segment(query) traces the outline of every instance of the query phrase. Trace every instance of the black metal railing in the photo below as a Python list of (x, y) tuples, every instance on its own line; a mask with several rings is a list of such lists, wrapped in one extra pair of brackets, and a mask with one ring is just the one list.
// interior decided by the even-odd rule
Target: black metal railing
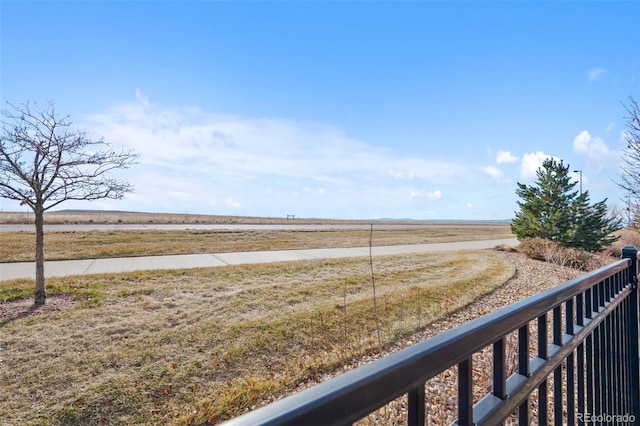
[[(499, 310), (313, 387), (231, 420), (227, 425), (338, 425), (351, 424), (400, 396), (407, 395), (407, 425), (424, 425), (426, 420), (425, 382), (453, 366), (457, 366), (457, 425), (499, 425), (509, 418), (522, 425), (535, 424), (640, 424), (640, 393), (638, 331), (637, 248), (628, 246), (622, 249), (622, 260)], [(493, 366), (491, 391), (474, 402), (473, 355), (490, 347)], [(514, 372), (508, 376), (506, 365), (507, 337), (517, 334), (517, 365)]]

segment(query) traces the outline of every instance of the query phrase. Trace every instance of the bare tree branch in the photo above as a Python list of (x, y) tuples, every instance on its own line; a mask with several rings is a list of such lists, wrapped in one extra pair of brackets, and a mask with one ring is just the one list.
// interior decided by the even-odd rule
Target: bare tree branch
[(134, 188), (128, 182), (111, 177), (110, 172), (127, 168), (135, 163), (137, 156), (134, 152), (125, 150), (117, 151), (102, 139), (92, 140), (81, 130), (72, 128), (69, 116), (58, 117), (52, 102), (42, 109), (27, 102), (21, 105), (7, 104), (7, 108), (0, 111), (2, 130), (0, 138), (0, 197), (19, 201), (23, 205), (27, 205), (35, 212), (36, 240), (36, 304), (44, 304), (46, 295), (44, 285), (43, 212), (68, 200), (120, 199)]
[[(625, 146), (623, 149), (623, 163), (621, 167), (621, 181), (617, 184), (628, 194), (628, 208), (630, 212), (637, 212), (640, 207), (640, 107), (633, 97), (629, 97), (629, 103), (623, 105), (628, 115), (625, 119), (626, 121), (626, 129), (624, 133)], [(632, 222), (637, 222), (638, 218), (633, 218)]]

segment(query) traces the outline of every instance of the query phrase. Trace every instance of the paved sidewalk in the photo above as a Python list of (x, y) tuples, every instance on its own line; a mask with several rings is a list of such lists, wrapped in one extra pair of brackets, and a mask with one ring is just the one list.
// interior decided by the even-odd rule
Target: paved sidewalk
[[(266, 263), (301, 260), (329, 258), (360, 257), (369, 255), (369, 247), (357, 247), (355, 248), (338, 248), (268, 251), (157, 256), (59, 261), (49, 261), (45, 263), (45, 273), (46, 277), (126, 272), (141, 270), (193, 268), (204, 267), (215, 267), (229, 265)], [(485, 249), (494, 247), (499, 244), (512, 245), (518, 245), (517, 239), (501, 239), (493, 240), (407, 245), (373, 247), (371, 254), (375, 256), (440, 251), (451, 251), (469, 249)], [(19, 263), (0, 263), (0, 280), (8, 280), (20, 278), (35, 278), (35, 265), (32, 261)]]

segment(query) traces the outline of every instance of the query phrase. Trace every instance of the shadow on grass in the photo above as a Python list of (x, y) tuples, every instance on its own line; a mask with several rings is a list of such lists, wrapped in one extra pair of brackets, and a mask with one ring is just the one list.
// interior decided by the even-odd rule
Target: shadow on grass
[(72, 307), (78, 302), (69, 295), (61, 294), (48, 296), (46, 305), (35, 305), (32, 298), (15, 300), (7, 302), (0, 303), (0, 328), (6, 326), (15, 321), (36, 315), (40, 316), (63, 311)]

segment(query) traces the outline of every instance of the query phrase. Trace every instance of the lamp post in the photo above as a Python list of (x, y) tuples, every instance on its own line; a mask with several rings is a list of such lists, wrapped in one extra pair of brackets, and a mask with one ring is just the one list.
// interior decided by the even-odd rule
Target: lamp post
[(574, 170), (574, 173), (579, 173), (580, 177), (580, 195), (582, 195), (582, 170)]

